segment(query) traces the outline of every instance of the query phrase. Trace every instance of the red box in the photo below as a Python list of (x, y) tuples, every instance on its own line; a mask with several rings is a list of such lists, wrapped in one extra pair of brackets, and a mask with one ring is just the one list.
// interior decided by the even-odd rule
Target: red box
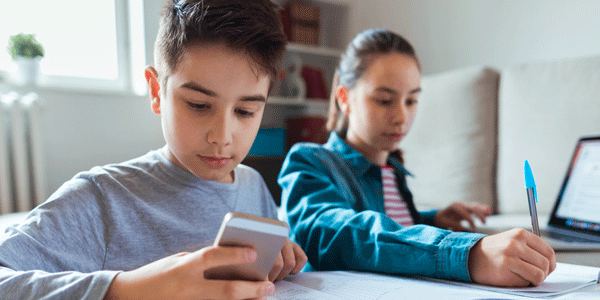
[(305, 65), (304, 64), (301, 74), (306, 85), (306, 98), (311, 99), (323, 99), (328, 100), (329, 96), (324, 77), (322, 70), (316, 67)]
[(304, 117), (292, 118), (287, 118), (286, 123), (287, 127), (286, 132), (287, 136), (286, 141), (288, 151), (294, 143), (302, 142), (311, 142), (321, 144), (325, 143), (327, 140), (329, 135), (325, 127), (326, 119), (320, 116), (302, 116)]

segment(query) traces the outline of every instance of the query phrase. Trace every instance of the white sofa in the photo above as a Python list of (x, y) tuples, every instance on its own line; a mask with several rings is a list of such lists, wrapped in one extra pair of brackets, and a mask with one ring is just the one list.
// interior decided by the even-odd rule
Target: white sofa
[(539, 199), (538, 210), (541, 214), (548, 214), (552, 209), (578, 137), (600, 134), (600, 56), (559, 60), (534, 62), (513, 66), (500, 70), (480, 66), (461, 69), (422, 77), (423, 91), (419, 101), (419, 109), (413, 127), (401, 145), (404, 151), (407, 169), (415, 176), (408, 181), (418, 207), (441, 208), (454, 201), (480, 202), (492, 205), (497, 213), (528, 213), (528, 207), (524, 184), (523, 169), (524, 159), (529, 160), (535, 176)]

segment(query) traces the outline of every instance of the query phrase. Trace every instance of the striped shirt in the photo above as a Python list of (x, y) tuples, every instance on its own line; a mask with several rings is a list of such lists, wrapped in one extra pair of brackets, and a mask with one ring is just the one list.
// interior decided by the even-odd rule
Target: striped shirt
[(406, 205), (398, 191), (395, 181), (395, 175), (392, 167), (387, 165), (381, 167), (382, 176), (384, 206), (386, 215), (399, 224), (403, 226), (410, 226), (414, 224), (412, 218)]

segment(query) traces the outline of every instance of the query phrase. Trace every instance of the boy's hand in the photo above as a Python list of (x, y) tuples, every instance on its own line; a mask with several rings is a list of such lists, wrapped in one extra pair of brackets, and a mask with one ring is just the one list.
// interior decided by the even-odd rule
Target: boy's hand
[(299, 245), (287, 239), (273, 267), (268, 276), (269, 281), (275, 281), (280, 280), (284, 278), (289, 274), (297, 274), (303, 268), (307, 261), (307, 257), (306, 255)]
[(273, 283), (269, 281), (240, 281), (208, 280), (204, 278), (204, 271), (214, 267), (227, 265), (249, 263), (256, 260), (256, 253), (252, 248), (242, 247), (216, 247), (212, 246), (192, 253), (182, 253), (170, 256), (144, 266), (135, 270), (120, 273), (114, 278), (104, 299), (246, 299), (263, 298), (273, 293), (275, 288)]
[(472, 215), (475, 214), (484, 224), (486, 216), (492, 215), (491, 207), (487, 205), (476, 203), (453, 202), (451, 205), (444, 209), (439, 211), (435, 214), (433, 222), (435, 227), (457, 231), (465, 231), (460, 221), (464, 220), (468, 221), (472, 230), (476, 227), (474, 223)]
[(556, 262), (554, 250), (539, 237), (532, 233), (523, 229), (515, 229), (486, 237), (477, 242), (470, 251), (468, 265), (471, 278), (474, 282), (489, 285), (513, 287), (517, 286), (540, 285), (544, 280), (556, 267)]

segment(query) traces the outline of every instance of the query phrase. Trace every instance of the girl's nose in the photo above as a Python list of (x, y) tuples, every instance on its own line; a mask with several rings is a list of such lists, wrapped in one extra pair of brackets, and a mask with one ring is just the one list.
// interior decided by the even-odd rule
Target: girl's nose
[(402, 124), (406, 120), (406, 116), (407, 110), (402, 103), (399, 103), (395, 108), (393, 111), (392, 118), (392, 122), (395, 124)]

